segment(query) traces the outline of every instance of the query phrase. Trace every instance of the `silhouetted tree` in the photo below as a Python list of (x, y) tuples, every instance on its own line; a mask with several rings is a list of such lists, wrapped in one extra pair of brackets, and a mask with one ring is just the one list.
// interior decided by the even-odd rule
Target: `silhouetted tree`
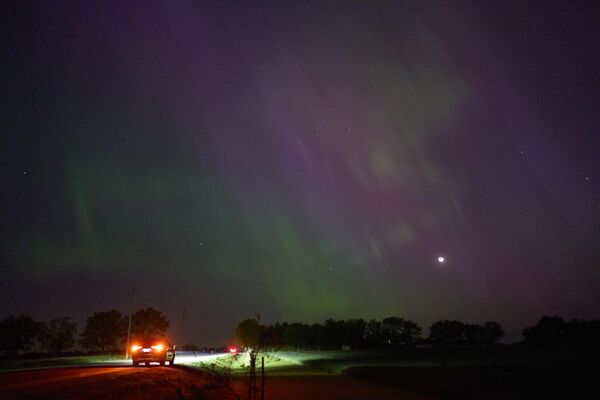
[(350, 319), (342, 322), (342, 341), (341, 345), (348, 345), (353, 348), (357, 348), (362, 346), (364, 338), (366, 323), (363, 319)]
[(343, 344), (342, 340), (344, 328), (342, 323), (343, 322), (331, 319), (326, 319), (324, 326), (325, 346), (329, 348), (338, 348)]
[(493, 321), (486, 321), (483, 326), (484, 332), (483, 343), (489, 345), (493, 345), (505, 336), (505, 333), (500, 323)]
[(382, 328), (386, 343), (393, 346), (410, 345), (420, 337), (421, 333), (421, 329), (417, 324), (412, 321), (397, 317), (389, 317), (382, 320)]
[(282, 342), (285, 346), (294, 347), (303, 347), (308, 345), (308, 341), (310, 332), (310, 328), (308, 325), (300, 323), (292, 323), (286, 325), (284, 331), (283, 330)]
[(443, 347), (459, 343), (464, 340), (465, 324), (462, 322), (454, 320), (441, 320), (443, 321), (438, 321), (432, 324), (430, 328), (430, 339), (438, 346)]
[(243, 347), (254, 349), (256, 349), (260, 346), (260, 342), (262, 335), (262, 327), (256, 319), (246, 319), (238, 324), (235, 331), (236, 337), (239, 344)]
[(138, 310), (132, 316), (131, 334), (133, 338), (143, 338), (160, 337), (165, 335), (167, 330), (171, 326), (169, 322), (162, 312), (150, 307), (149, 308)]
[(346, 345), (354, 347), (360, 347), (362, 344), (364, 339), (366, 322), (361, 319), (339, 320), (327, 319), (323, 327), (323, 343), (324, 347), (339, 349), (342, 345)]
[(393, 346), (396, 346), (400, 344), (401, 329), (402, 327), (403, 319), (398, 317), (390, 317), (382, 319), (382, 325), (383, 331), (385, 338), (385, 344)]
[(326, 345), (326, 334), (324, 326), (321, 324), (315, 323), (310, 326), (309, 331), (308, 346), (315, 348), (324, 348)]
[(0, 352), (9, 357), (15, 357), (21, 351), (27, 351), (32, 347), (39, 330), (40, 325), (29, 316), (21, 314), (17, 316), (9, 316), (0, 322)]
[(408, 345), (410, 346), (414, 344), (414, 342), (420, 339), (422, 333), (422, 329), (419, 325), (414, 322), (410, 320), (404, 320), (403, 323), (401, 335), (401, 341), (404, 345)]
[(76, 326), (76, 322), (72, 321), (69, 317), (64, 317), (57, 319), (53, 319), (47, 322), (41, 323), (40, 329), (38, 337), (41, 345), (44, 350), (51, 353), (56, 354), (63, 352), (72, 348), (75, 343)]
[(567, 335), (567, 323), (561, 318), (557, 316), (543, 316), (535, 326), (526, 328), (522, 331), (525, 338), (526, 343), (543, 345), (550, 344), (557, 344), (566, 341)]
[(393, 335), (394, 344), (401, 345), (409, 345), (419, 338), (421, 333), (421, 328), (414, 322), (395, 317), (390, 317), (385, 320), (387, 327), (382, 322), (374, 320), (367, 322), (362, 319), (339, 320), (327, 319), (324, 324), (315, 323), (310, 325), (301, 323), (284, 323), (266, 327), (263, 332), (263, 344), (269, 346), (284, 346), (300, 348), (321, 348), (338, 349), (345, 345), (355, 348), (388, 346), (390, 341), (387, 336)]
[(270, 325), (264, 328), (260, 341), (264, 347), (279, 347), (281, 343), (281, 336), (283, 332), (281, 324), (280, 325), (278, 321), (275, 325)]
[(464, 324), (464, 336), (467, 343), (471, 345), (479, 345), (484, 342), (485, 334), (485, 329), (482, 325), (476, 324)]
[(585, 320), (573, 319), (567, 322), (559, 316), (543, 316), (534, 326), (523, 329), (523, 333), (526, 343), (540, 345), (551, 345), (567, 343), (572, 344), (591, 344), (600, 342), (600, 320)]
[(383, 326), (381, 322), (376, 320), (371, 320), (367, 322), (365, 329), (364, 337), (366, 345), (370, 347), (380, 347), (386, 345), (385, 340), (386, 340)]
[(127, 329), (127, 320), (122, 317), (121, 313), (115, 310), (111, 310), (104, 312), (97, 312), (87, 317), (86, 326), (79, 342), (85, 349), (92, 350), (98, 350), (103, 351), (115, 349), (118, 342), (125, 340)]
[(600, 343), (600, 320), (586, 320), (572, 319), (567, 323), (566, 330), (566, 341), (570, 343), (579, 344), (583, 344)]

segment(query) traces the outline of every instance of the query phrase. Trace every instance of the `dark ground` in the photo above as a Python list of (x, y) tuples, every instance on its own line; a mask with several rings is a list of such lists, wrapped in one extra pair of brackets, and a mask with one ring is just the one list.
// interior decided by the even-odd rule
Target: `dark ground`
[(102, 367), (90, 366), (84, 367), (50, 368), (0, 373), (0, 399), (42, 399), (46, 400), (71, 399), (219, 399), (227, 400), (236, 398), (224, 386), (215, 383), (207, 374), (191, 373), (185, 369), (158, 366), (141, 368), (125, 367)]
[(374, 366), (359, 366), (348, 368), (344, 372), (347, 376), (444, 399), (600, 399), (600, 360), (597, 347), (571, 346), (555, 348), (530, 348), (514, 346), (514, 347), (491, 349), (458, 349), (440, 350), (428, 349), (414, 352), (413, 356), (405, 353), (404, 358), (418, 360), (425, 365)]
[[(237, 377), (224, 380), (218, 379), (205, 372), (178, 367), (157, 367), (136, 368), (128, 367), (79, 367), (57, 368), (0, 373), (0, 399), (5, 400), (27, 399), (44, 400), (73, 399), (130, 399), (223, 400), (247, 398), (248, 386), (247, 377)], [(336, 375), (300, 376), (269, 377), (265, 386), (265, 399), (274, 400), (331, 400), (335, 399), (356, 400), (370, 399), (387, 400), (427, 400), (427, 396), (406, 392), (395, 388)]]
[[(295, 362), (284, 371), (269, 368), (266, 380), (266, 399), (290, 400), (311, 399), (342, 399), (351, 400), (374, 399), (492, 399), (600, 399), (600, 347), (589, 346), (537, 347), (513, 346), (499, 346), (492, 348), (409, 349), (365, 351), (321, 351), (276, 353), (280, 357), (289, 356), (295, 360), (306, 359), (301, 362)], [(205, 370), (163, 367), (133, 368), (125, 366), (49, 368), (30, 371), (0, 372), (0, 399), (146, 399), (233, 399), (247, 397), (247, 377), (243, 374), (226, 375), (212, 374)], [(306, 357), (315, 354), (320, 358)]]
[(353, 367), (345, 372), (348, 376), (394, 387), (404, 390), (417, 392), (437, 398), (449, 399), (600, 399), (600, 373), (598, 369), (591, 371), (583, 367), (570, 366), (506, 367), (485, 366), (487, 367)]

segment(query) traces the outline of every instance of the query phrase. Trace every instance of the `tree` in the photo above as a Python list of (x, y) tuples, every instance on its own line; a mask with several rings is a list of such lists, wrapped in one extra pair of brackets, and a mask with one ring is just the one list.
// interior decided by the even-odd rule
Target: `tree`
[(283, 335), (288, 324), (287, 323), (281, 324), (277, 321), (274, 325), (270, 325), (263, 330), (262, 335), (260, 342), (263, 346), (267, 346), (273, 348), (279, 347), (283, 345)]
[(321, 324), (315, 323), (310, 325), (308, 337), (308, 344), (312, 347), (320, 349), (326, 347), (326, 336), (325, 327)]
[(583, 344), (600, 343), (600, 320), (586, 320), (572, 319), (567, 323), (566, 332), (566, 340), (568, 343), (579, 344)]
[(303, 347), (309, 345), (310, 326), (300, 323), (291, 323), (286, 325), (283, 332), (282, 341), (285, 346), (292, 347)]
[(341, 321), (337, 321), (332, 319), (326, 319), (324, 325), (324, 341), (325, 347), (330, 348), (335, 348), (339, 349), (342, 344), (343, 327)]
[(397, 346), (401, 344), (402, 328), (404, 320), (398, 317), (390, 317), (382, 319), (382, 326), (385, 337), (386, 344), (393, 346)]
[(274, 347), (278, 347), (280, 344), (280, 334), (279, 330), (280, 325), (277, 323), (275, 326), (271, 325), (268, 326), (263, 330), (262, 335), (260, 342), (265, 346), (273, 348)]
[(256, 349), (261, 345), (260, 340), (262, 336), (262, 327), (256, 319), (246, 319), (238, 324), (235, 331), (236, 337), (239, 344), (243, 347), (254, 349)]
[(421, 336), (421, 329), (417, 324), (412, 321), (397, 317), (389, 317), (382, 320), (382, 325), (383, 333), (385, 336), (387, 344), (394, 346), (407, 345), (411, 345)]
[(79, 342), (83, 347), (89, 350), (98, 350), (103, 352), (107, 350), (114, 350), (118, 342), (124, 342), (127, 331), (127, 320), (122, 317), (121, 313), (115, 310), (103, 312), (97, 312), (87, 317), (86, 326)]
[(135, 312), (132, 316), (132, 322), (131, 333), (133, 338), (143, 338), (164, 336), (170, 325), (169, 321), (166, 318), (163, 313), (151, 307), (150, 308), (142, 309)]
[(55, 354), (63, 352), (73, 347), (75, 343), (76, 323), (67, 317), (57, 319), (53, 319), (48, 322), (41, 323), (39, 334), (38, 338), (43, 349), (48, 352)]
[(483, 340), (486, 345), (492, 345), (497, 342), (505, 336), (505, 333), (500, 323), (493, 321), (488, 321), (483, 324), (484, 332), (484, 336)]
[(39, 323), (36, 322), (29, 316), (21, 314), (17, 316), (9, 316), (0, 322), (0, 352), (9, 357), (15, 357), (19, 351), (28, 351), (35, 342), (35, 339), (39, 331)]
[(371, 320), (366, 323), (364, 337), (365, 343), (370, 347), (380, 347), (385, 345), (385, 332), (383, 326), (381, 322), (376, 320)]
[(363, 319), (350, 319), (343, 322), (343, 342), (342, 344), (351, 346), (354, 348), (359, 347), (363, 344), (365, 331), (366, 323)]
[(465, 324), (464, 329), (464, 336), (467, 343), (471, 345), (479, 345), (483, 343), (485, 339), (486, 332), (484, 326), (477, 324)]
[(410, 320), (404, 320), (403, 322), (401, 334), (401, 340), (403, 344), (411, 346), (414, 342), (421, 338), (422, 328), (416, 323)]
[(549, 344), (557, 344), (565, 341), (567, 336), (567, 324), (564, 319), (557, 316), (543, 316), (535, 326), (526, 328), (523, 331), (523, 336), (525, 337), (525, 341), (530, 344), (540, 344), (544, 345)]
[(430, 337), (436, 345), (444, 347), (450, 345), (456, 344), (460, 342), (464, 339), (465, 325), (463, 322), (452, 320), (442, 320), (434, 323), (430, 328)]
[(323, 331), (324, 344), (326, 347), (339, 349), (341, 346), (346, 345), (355, 346), (361, 344), (364, 339), (366, 321), (357, 319), (345, 321), (346, 320), (340, 320), (326, 319)]

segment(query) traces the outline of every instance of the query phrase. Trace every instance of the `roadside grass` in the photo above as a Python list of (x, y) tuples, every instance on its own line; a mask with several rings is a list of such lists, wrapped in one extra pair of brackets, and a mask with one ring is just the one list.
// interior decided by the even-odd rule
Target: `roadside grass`
[[(390, 355), (390, 351), (367, 350), (343, 351), (327, 350), (289, 351), (267, 351), (259, 353), (257, 359), (257, 371), (260, 371), (261, 357), (265, 357), (265, 372), (270, 376), (313, 375), (341, 375), (345, 369), (366, 365), (398, 365), (399, 361), (396, 357)], [(219, 356), (207, 361), (203, 361), (190, 364), (195, 367), (232, 375), (243, 375), (249, 373), (250, 361), (248, 353), (239, 353), (235, 354), (227, 354)], [(416, 365), (411, 360), (410, 365)]]
[[(325, 375), (329, 372), (304, 364), (306, 360), (317, 357), (316, 354), (295, 353), (291, 352), (262, 352), (258, 354), (256, 362), (257, 374), (260, 373), (262, 358), (264, 356), (265, 373), (271, 376), (312, 375)], [(216, 357), (208, 361), (203, 361), (190, 364), (191, 366), (223, 375), (240, 376), (248, 374), (250, 370), (250, 358), (248, 353), (238, 353), (236, 354), (228, 354)]]
[(108, 354), (106, 355), (91, 355), (79, 356), (57, 357), (22, 359), (10, 359), (0, 360), (0, 370), (11, 370), (63, 366), (76, 366), (108, 361), (123, 360), (123, 354)]
[[(309, 350), (311, 351), (267, 351), (259, 353), (257, 360), (257, 371), (260, 371), (261, 357), (265, 357), (265, 373), (271, 376), (329, 375), (341, 375), (345, 369), (367, 365), (398, 365), (398, 360), (390, 356), (388, 351), (367, 350), (361, 351)], [(236, 376), (248, 374), (250, 367), (250, 356), (245, 353), (227, 354), (219, 356), (207, 361), (196, 362), (189, 365), (216, 373)]]

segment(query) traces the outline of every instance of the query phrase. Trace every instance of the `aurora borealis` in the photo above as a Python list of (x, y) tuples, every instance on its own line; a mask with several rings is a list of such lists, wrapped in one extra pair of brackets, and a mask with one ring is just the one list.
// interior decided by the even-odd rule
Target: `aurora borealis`
[[(501, 2), (495, 5), (472, 2), (395, 2), (335, 1), (263, 2), (58, 1), (54, 2), (6, 2), (2, 4), (1, 43), (2, 189), (0, 315), (22, 312), (43, 318), (67, 315), (80, 319), (98, 310), (153, 306), (170, 316), (174, 334), (201, 343), (223, 343), (240, 320), (259, 312), (266, 321), (321, 321), (326, 318), (379, 318), (398, 314), (426, 326), (437, 319), (498, 320), (510, 331), (531, 323), (544, 314), (597, 319), (600, 302), (600, 77), (598, 5), (572, 2)], [(131, 306), (128, 295), (134, 286), (137, 294)]]

